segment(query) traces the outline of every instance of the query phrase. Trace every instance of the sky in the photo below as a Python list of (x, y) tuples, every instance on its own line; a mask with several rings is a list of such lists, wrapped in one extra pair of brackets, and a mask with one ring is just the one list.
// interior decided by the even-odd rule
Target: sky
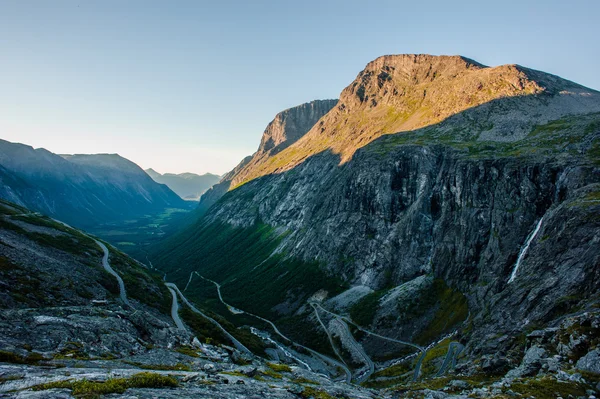
[(315, 99), (336, 98), (368, 62), (383, 54), (417, 53), (463, 55), (490, 66), (515, 63), (555, 74), (595, 89), (600, 89), (600, 45), (597, 19), (600, 14), (600, 0), (506, 0), (499, 2), (460, 0), (401, 1), (307, 0), (302, 1), (102, 0), (0, 0), (0, 138), (62, 153), (118, 153), (145, 168), (151, 167), (160, 172), (224, 173), (257, 149), (263, 130), (278, 111)]

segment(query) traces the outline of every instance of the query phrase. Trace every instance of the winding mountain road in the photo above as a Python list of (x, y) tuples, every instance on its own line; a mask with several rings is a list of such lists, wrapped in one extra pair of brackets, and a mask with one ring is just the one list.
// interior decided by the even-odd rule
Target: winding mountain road
[[(238, 350), (249, 355), (252, 355), (252, 352), (234, 337), (226, 330), (215, 320), (199, 310), (187, 300), (188, 299), (184, 296), (176, 285), (172, 283), (164, 283), (171, 291), (173, 295), (175, 290), (179, 295), (182, 300), (193, 312), (198, 314), (209, 321), (219, 329), (233, 344)], [(176, 297), (174, 297), (174, 302), (176, 302)]]
[(332, 312), (322, 307), (320, 303), (316, 302), (310, 302), (311, 306), (316, 306), (320, 309), (329, 314), (347, 323), (351, 324), (361, 331), (369, 335), (377, 337), (384, 340), (401, 344), (412, 347), (416, 349), (422, 353), (416, 363), (414, 372), (413, 377), (413, 381), (417, 381), (420, 374), (421, 366), (427, 352), (427, 349), (415, 344), (405, 341), (395, 339), (387, 337), (381, 335), (365, 329), (355, 323), (351, 320), (345, 317)]
[(309, 302), (315, 305), (325, 312), (333, 316), (342, 320), (347, 323), (351, 324), (361, 331), (365, 333), (382, 339), (412, 347), (420, 351), (424, 351), (424, 348), (418, 345), (405, 341), (395, 339), (383, 336), (371, 331), (365, 329), (354, 322), (350, 319), (346, 317), (332, 312), (324, 308), (317, 302)]
[(345, 364), (338, 361), (328, 356), (322, 354), (312, 349), (298, 343), (292, 340), (281, 332), (273, 322), (260, 316), (250, 313), (234, 307), (225, 302), (222, 297), (220, 291), (220, 284), (219, 284), (212, 280), (204, 277), (198, 273), (194, 272), (201, 278), (214, 284), (217, 288), (221, 302), (230, 310), (233, 309), (240, 314), (245, 314), (258, 319), (270, 325), (273, 329), (275, 333), (298, 348), (302, 348), (322, 360), (343, 370), (346, 375), (346, 382), (351, 383), (351, 373)]
[(185, 326), (180, 318), (178, 313), (179, 307), (176, 293), (172, 288), (167, 286), (172, 295), (172, 300), (171, 315), (177, 327), (182, 330), (186, 330)]
[(416, 363), (413, 375), (413, 382), (416, 382), (418, 379), (420, 375), (420, 372), (421, 366), (425, 357), (427, 353), (427, 349), (423, 350), (421, 355), (417, 361), (417, 363)]
[(122, 279), (112, 268), (108, 260), (109, 256), (109, 251), (105, 244), (91, 237), (102, 250), (103, 252), (102, 264), (105, 270), (116, 278), (118, 282), (121, 300), (127, 305), (130, 306), (130, 304), (128, 300), (124, 283)]
[(461, 343), (454, 341), (449, 344), (448, 351), (444, 360), (444, 361), (436, 375), (438, 377), (442, 376), (445, 372), (451, 361), (454, 368), (456, 365), (456, 361), (459, 354), (463, 351), (464, 347)]
[(103, 252), (102, 264), (105, 270), (116, 278), (118, 282), (120, 298), (126, 305), (131, 306), (128, 300), (124, 283), (122, 279), (112, 268), (108, 260), (109, 256), (109, 251), (105, 244), (101, 242), (95, 238), (81, 231), (76, 229), (69, 225), (57, 219), (51, 218), (53, 221), (73, 230), (78, 231), (94, 241), (102, 250)]
[(348, 326), (346, 322), (339, 318), (335, 318), (334, 321), (336, 323), (340, 326), (343, 332), (346, 336), (356, 352), (358, 352), (363, 359), (368, 368), (367, 372), (362, 375), (355, 380), (359, 384), (365, 381), (374, 373), (375, 367), (374, 363), (371, 359), (367, 354), (364, 349), (356, 340), (350, 331)]
[(325, 325), (322, 321), (318, 312), (317, 308), (311, 305), (313, 308), (318, 321), (324, 330), (327, 336), (331, 346), (334, 352), (344, 366), (343, 368), (346, 375), (346, 383), (350, 383), (352, 378), (352, 374), (350, 370), (345, 363), (341, 354), (338, 350), (334, 343), (333, 339), (330, 333)]

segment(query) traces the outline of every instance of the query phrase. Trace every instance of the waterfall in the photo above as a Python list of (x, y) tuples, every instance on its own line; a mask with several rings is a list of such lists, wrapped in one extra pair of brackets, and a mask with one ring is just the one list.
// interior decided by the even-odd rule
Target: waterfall
[(509, 279), (507, 283), (511, 283), (515, 279), (519, 268), (521, 263), (527, 252), (531, 243), (536, 236), (540, 229), (543, 221), (543, 216), (537, 224), (534, 230), (530, 234), (527, 239), (524, 246), (521, 249), (513, 270)]

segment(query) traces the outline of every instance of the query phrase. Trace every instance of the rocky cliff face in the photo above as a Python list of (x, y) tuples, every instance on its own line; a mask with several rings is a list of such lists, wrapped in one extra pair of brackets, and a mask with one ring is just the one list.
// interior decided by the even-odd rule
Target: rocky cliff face
[(318, 100), (300, 105), (281, 112), (269, 123), (262, 136), (260, 145), (255, 156), (261, 156), (267, 153), (274, 154), (286, 148), (295, 142), (308, 132), (321, 117), (326, 114), (337, 104), (337, 100)]
[[(262, 280), (262, 290), (273, 293), (271, 314), (288, 317), (300, 317), (320, 329), (309, 304), (315, 303), (361, 320), (361, 324), (386, 336), (435, 347), (447, 333), (459, 338), (470, 358), (490, 356), (488, 363), (517, 366), (521, 360), (519, 338), (533, 326), (552, 327), (578, 309), (592, 311), (599, 301), (599, 210), (600, 93), (554, 76), (513, 65), (488, 68), (462, 57), (384, 56), (370, 63), (342, 93), (339, 103), (298, 141), (268, 159), (247, 165), (239, 186), (227, 193), (179, 243), (166, 248), (156, 259), (184, 282), (192, 270), (217, 274), (227, 296), (240, 298), (249, 285), (256, 286), (255, 275), (273, 276)], [(295, 260), (314, 265), (346, 283), (337, 289), (325, 288), (325, 278), (304, 283), (299, 271), (289, 265)], [(235, 244), (235, 251), (254, 254), (234, 265), (209, 256), (216, 242)], [(361, 343), (371, 355), (389, 359), (391, 349), (372, 336), (362, 336)], [(264, 231), (267, 225), (272, 233), (245, 243), (232, 232)], [(282, 283), (288, 288), (285, 295), (278, 294)], [(275, 243), (268, 251), (266, 241)], [(583, 352), (594, 347), (589, 342)]]
[(257, 163), (246, 170), (239, 183), (258, 177), (291, 169), (311, 156), (327, 150), (340, 155), (341, 162), (349, 161), (356, 150), (384, 135), (410, 131), (437, 124), (458, 114), (467, 119), (459, 123), (464, 125), (476, 123), (481, 125), (473, 128), (472, 133), (481, 141), (515, 141), (524, 138), (536, 124), (542, 124), (565, 115), (598, 112), (598, 92), (552, 75), (515, 65), (487, 67), (460, 56), (395, 55), (381, 57), (369, 63), (351, 84), (342, 91), (339, 102), (333, 110), (296, 143), (267, 161)]
[(102, 223), (119, 221), (158, 211), (168, 207), (186, 208), (186, 203), (168, 188), (155, 182), (135, 164), (115, 154), (77, 155), (68, 155), (60, 156), (43, 149), (36, 149), (22, 144), (0, 141), (0, 197), (66, 221), (77, 226), (92, 226)]
[(268, 125), (263, 133), (258, 150), (251, 156), (246, 157), (231, 171), (224, 176), (219, 183), (210, 189), (200, 200), (200, 209), (204, 211), (209, 208), (225, 194), (230, 188), (234, 187), (247, 179), (248, 174), (258, 166), (269, 161), (272, 157), (296, 142), (304, 135), (326, 114), (337, 104), (337, 100), (316, 100), (280, 112)]

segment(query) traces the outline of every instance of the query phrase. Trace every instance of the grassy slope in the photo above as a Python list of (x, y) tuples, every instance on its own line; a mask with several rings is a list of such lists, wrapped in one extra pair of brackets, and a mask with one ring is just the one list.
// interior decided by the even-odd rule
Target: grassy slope
[[(247, 228), (238, 228), (223, 224), (204, 224), (194, 229), (190, 229), (171, 241), (170, 250), (162, 253), (154, 261), (154, 265), (169, 271), (168, 278), (176, 282), (182, 290), (186, 285), (191, 272), (196, 271), (206, 277), (219, 282), (222, 286), (222, 294), (227, 302), (242, 309), (267, 317), (278, 319), (285, 315), (273, 308), (288, 300), (289, 307), (285, 313), (289, 314), (295, 310), (311, 295), (320, 289), (324, 289), (334, 293), (342, 289), (342, 282), (333, 276), (329, 276), (318, 263), (310, 263), (281, 254), (273, 254), (282, 239), (270, 226), (259, 223)], [(185, 295), (224, 316), (228, 313), (217, 300), (215, 287), (195, 276)]]
[[(118, 296), (118, 286), (116, 280), (101, 267), (100, 262), (102, 252), (93, 239), (82, 232), (65, 226), (48, 217), (31, 212), (27, 209), (0, 199), (0, 229), (8, 230), (51, 250), (57, 250), (73, 256), (79, 263), (73, 263), (74, 266), (80, 264), (96, 269), (98, 276), (97, 282), (105, 288), (111, 295)], [(162, 282), (160, 276), (146, 269), (121, 252), (111, 247), (110, 252), (110, 261), (112, 266), (122, 277), (125, 283), (129, 297), (133, 298), (166, 314), (170, 312), (171, 295)], [(41, 290), (43, 277), (49, 281), (54, 280), (53, 276), (46, 276), (32, 275), (27, 264), (19, 264), (5, 257), (0, 257), (0, 273), (5, 273), (7, 278), (19, 285), (19, 289), (13, 293), (16, 299), (21, 298), (26, 304), (30, 302), (23, 292), (39, 297), (39, 303), (44, 303), (49, 293)], [(19, 221), (35, 226), (52, 229), (63, 234), (53, 235), (30, 231), (18, 225)], [(63, 282), (72, 286), (78, 296), (89, 299), (93, 298), (85, 291), (85, 284), (74, 282)]]
[(578, 116), (571, 116), (552, 121), (546, 124), (535, 126), (527, 137), (520, 141), (508, 142), (478, 141), (478, 135), (473, 133), (481, 130), (480, 126), (464, 126), (450, 130), (435, 126), (404, 133), (400, 133), (384, 137), (365, 148), (370, 154), (384, 156), (394, 149), (401, 145), (416, 145), (420, 146), (435, 145), (445, 145), (462, 151), (468, 158), (479, 159), (510, 157), (525, 157), (538, 156), (571, 158), (583, 156), (586, 161), (596, 164), (600, 163), (600, 112)]

